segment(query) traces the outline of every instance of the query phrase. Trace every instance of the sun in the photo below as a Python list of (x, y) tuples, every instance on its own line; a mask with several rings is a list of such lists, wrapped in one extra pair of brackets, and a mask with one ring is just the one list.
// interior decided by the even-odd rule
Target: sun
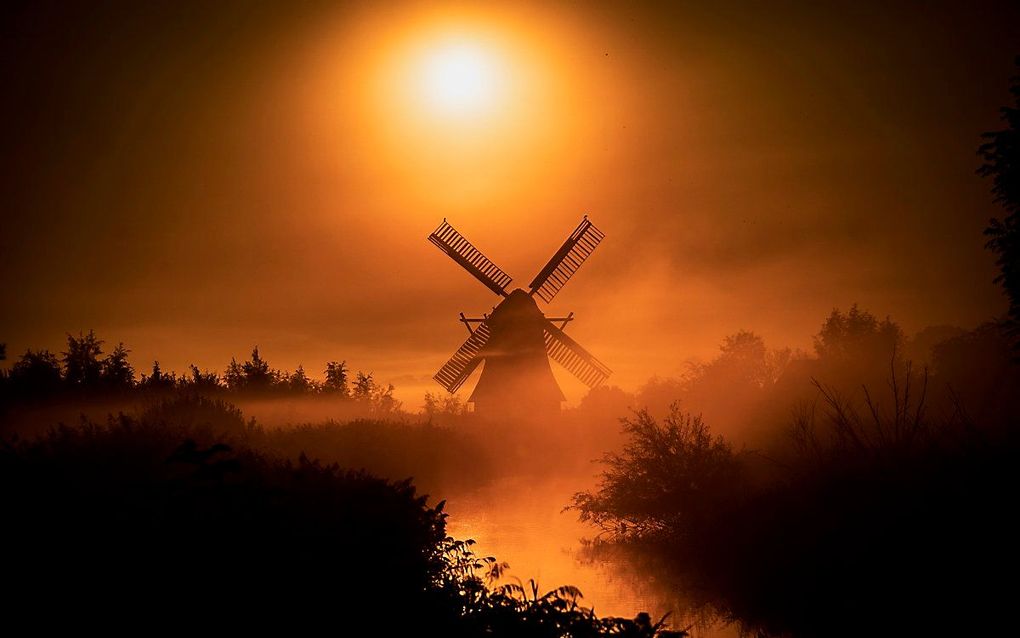
[(500, 72), (495, 55), (479, 44), (465, 41), (449, 41), (432, 48), (424, 54), (420, 70), (421, 91), (429, 107), (438, 113), (454, 115), (475, 114), (489, 110), (493, 107), (499, 87)]

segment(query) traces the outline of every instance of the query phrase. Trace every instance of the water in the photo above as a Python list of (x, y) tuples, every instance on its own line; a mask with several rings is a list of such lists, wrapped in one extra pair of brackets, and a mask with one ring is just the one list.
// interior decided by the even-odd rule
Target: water
[[(597, 530), (577, 520), (577, 512), (562, 511), (576, 491), (590, 487), (582, 480), (564, 477), (555, 477), (538, 480), (532, 477), (514, 477), (500, 480), (484, 488), (460, 494), (448, 494), (448, 533), (459, 539), (473, 538), (477, 543), (474, 548), (478, 556), (493, 556), (510, 564), (509, 579), (517, 578), (526, 585), (530, 578), (537, 582), (541, 594), (563, 585), (575, 585), (585, 595), (581, 603), (601, 616), (634, 617), (639, 611), (646, 611), (656, 620), (671, 611), (672, 627), (686, 627), (695, 621), (684, 610), (684, 602), (649, 578), (635, 574), (624, 565), (592, 560), (584, 555), (581, 539), (592, 537)], [(694, 627), (691, 634), (708, 638), (738, 636), (736, 629), (716, 622)]]

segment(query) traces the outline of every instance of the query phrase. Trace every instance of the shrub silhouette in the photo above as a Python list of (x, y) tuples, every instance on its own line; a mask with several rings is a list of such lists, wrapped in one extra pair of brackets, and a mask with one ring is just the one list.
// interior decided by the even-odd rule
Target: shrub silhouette
[(735, 454), (693, 417), (673, 415), (662, 424), (642, 413), (623, 424), (630, 438), (622, 454), (609, 455), (600, 488), (576, 496), (572, 507), (607, 533), (604, 538), (633, 552), (642, 566), (673, 586), (691, 592), (730, 618), (742, 620), (747, 630), (798, 636), (850, 636), (859, 633), (861, 623), (878, 635), (921, 635), (943, 631), (994, 631), (1007, 625), (1010, 595), (995, 584), (1018, 568), (1015, 540), (1018, 531), (1012, 505), (1019, 483), (1012, 463), (1020, 449), (1015, 432), (981, 428), (954, 413), (934, 419), (926, 412), (923, 377), (890, 377), (888, 394), (866, 391), (860, 404), (819, 384), (822, 408), (799, 419), (795, 444), (764, 473), (757, 471), (766, 460), (755, 454)]
[(41, 626), (84, 631), (101, 626), (107, 631), (147, 628), (178, 630), (263, 631), (273, 628), (286, 631), (335, 630), (342, 635), (529, 636), (682, 636), (642, 614), (634, 619), (600, 618), (577, 603), (581, 592), (565, 586), (542, 595), (486, 585), (508, 567), (490, 557), (475, 557), (470, 543), (446, 536), (444, 503), (430, 507), (409, 480), (392, 481), (300, 456), (289, 459), (264, 452), (270, 433), (244, 421), (240, 411), (224, 401), (193, 394), (159, 401), (135, 418), (121, 414), (102, 425), (85, 421), (75, 427), (60, 426), (38, 441), (8, 441), (0, 447), (0, 481), (8, 488), (3, 505), (4, 525), (0, 527), (8, 608), (35, 620)]
[(365, 619), (374, 622), (395, 602), (408, 613), (424, 615), (432, 604), (428, 584), (445, 565), (437, 549), (445, 537), (443, 519), (407, 481), (395, 483), (302, 458), (296, 462), (276, 460), (249, 449), (209, 443), (201, 430), (190, 426), (152, 427), (121, 415), (102, 426), (87, 423), (78, 428), (61, 427), (39, 442), (9, 445), (0, 456), (0, 476), (5, 485), (18, 487), (4, 503), (3, 547), (19, 549), (6, 555), (4, 579), (52, 606), (97, 604), (101, 610), (113, 602), (120, 611), (103, 615), (105, 623), (136, 614), (179, 614), (195, 621), (207, 614), (214, 625), (253, 627), (268, 619), (298, 623)]

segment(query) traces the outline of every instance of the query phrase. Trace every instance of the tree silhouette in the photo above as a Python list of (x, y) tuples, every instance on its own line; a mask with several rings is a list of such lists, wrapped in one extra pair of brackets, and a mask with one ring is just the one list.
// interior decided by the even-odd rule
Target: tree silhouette
[(15, 391), (25, 396), (38, 396), (58, 391), (62, 381), (59, 362), (55, 355), (46, 350), (33, 351), (29, 348), (13, 366), (10, 373), (10, 382)]
[(277, 381), (279, 373), (271, 369), (267, 361), (261, 357), (258, 347), (254, 346), (250, 360), (240, 364), (233, 357), (224, 375), (224, 380), (229, 390), (242, 390), (262, 391), (270, 389)]
[(228, 389), (236, 391), (244, 387), (245, 376), (241, 365), (232, 357), (224, 374), (224, 381)]
[(187, 382), (192, 388), (209, 390), (221, 388), (219, 376), (214, 372), (202, 372), (196, 365), (192, 364), (189, 367), (191, 374), (191, 378)]
[(103, 382), (107, 387), (119, 389), (130, 388), (134, 383), (134, 370), (127, 360), (127, 356), (130, 352), (121, 342), (114, 349), (102, 362), (100, 374)]
[(258, 347), (254, 347), (251, 355), (251, 359), (243, 364), (242, 369), (244, 374), (246, 387), (253, 389), (265, 389), (271, 386), (274, 380), (274, 375), (268, 363), (260, 355)]
[(6, 343), (0, 343), (0, 361), (6, 360)]
[(326, 364), (325, 375), (325, 381), (323, 385), (323, 391), (329, 393), (338, 395), (345, 398), (350, 396), (350, 391), (348, 385), (348, 370), (345, 361), (331, 361)]
[(292, 391), (298, 393), (306, 393), (312, 388), (313, 383), (308, 377), (303, 368), (303, 365), (299, 365), (295, 371), (289, 378), (289, 386)]
[(139, 385), (140, 387), (154, 389), (166, 389), (173, 388), (177, 382), (176, 375), (172, 372), (168, 373), (163, 371), (158, 360), (153, 362), (151, 375), (147, 376), (143, 373)]
[(364, 401), (371, 399), (376, 388), (375, 382), (371, 373), (364, 373), (360, 371), (357, 373), (353, 391), (353, 399)]
[(860, 310), (855, 303), (845, 315), (838, 309), (834, 309), (824, 323), (820, 332), (814, 338), (814, 346), (819, 358), (845, 360), (876, 357), (880, 360), (886, 360), (902, 344), (903, 336), (900, 327), (888, 318), (880, 321), (868, 311)]
[(86, 335), (80, 334), (77, 339), (68, 333), (67, 338), (67, 351), (63, 352), (64, 378), (66, 383), (75, 387), (93, 387), (100, 381), (102, 373), (102, 363), (99, 358), (102, 353), (101, 348), (103, 341), (98, 339), (91, 329)]
[[(1002, 219), (992, 218), (984, 232), (988, 239), (985, 247), (996, 253), (1000, 273), (994, 281), (1001, 284), (1009, 302), (1007, 330), (1013, 340), (1014, 348), (1020, 349), (1020, 73), (1011, 79), (1010, 92), (1014, 99), (1014, 105), (1001, 108), (1001, 119), (1007, 124), (1003, 130), (983, 133), (982, 138), (986, 140), (977, 150), (984, 162), (977, 172), (984, 177), (991, 177), (993, 183), (991, 191), (995, 201), (1005, 209), (1006, 215)], [(1015, 61), (1020, 71), (1020, 55)]]

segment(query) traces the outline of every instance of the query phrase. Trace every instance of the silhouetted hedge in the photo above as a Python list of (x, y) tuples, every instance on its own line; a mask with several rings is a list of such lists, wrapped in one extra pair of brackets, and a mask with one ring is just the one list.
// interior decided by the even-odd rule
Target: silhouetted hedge
[(578, 604), (578, 590), (565, 586), (541, 595), (537, 589), (486, 586), (507, 565), (472, 554), (471, 543), (446, 536), (443, 503), (431, 507), (408, 480), (394, 482), (306, 458), (283, 459), (254, 447), (266, 434), (243, 419), (237, 408), (218, 400), (192, 396), (153, 406), (139, 418), (120, 415), (101, 425), (86, 421), (75, 427), (60, 426), (37, 440), (5, 442), (0, 449), (0, 485), (4, 485), (0, 546), (6, 619), (43, 631), (87, 633), (240, 632), (327, 633), (345, 636), (633, 636), (681, 636), (641, 613), (634, 619), (600, 618)]

